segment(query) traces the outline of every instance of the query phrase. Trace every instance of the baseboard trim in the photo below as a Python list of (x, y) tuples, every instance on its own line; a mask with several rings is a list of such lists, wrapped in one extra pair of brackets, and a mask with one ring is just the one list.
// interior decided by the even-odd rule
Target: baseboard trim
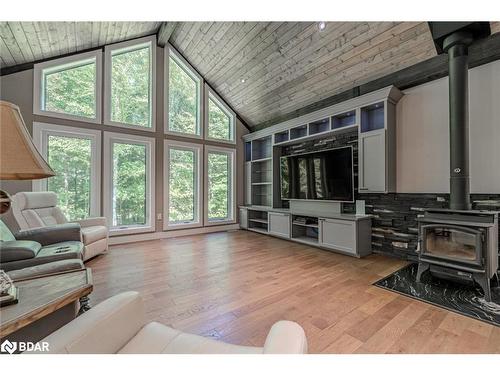
[(112, 245), (124, 244), (138, 242), (161, 239), (173, 238), (177, 237), (194, 235), (218, 232), (234, 230), (240, 229), (239, 224), (231, 224), (229, 225), (213, 226), (207, 227), (183, 229), (172, 231), (173, 230), (168, 231), (148, 233), (131, 235), (115, 236), (109, 238), (109, 244)]

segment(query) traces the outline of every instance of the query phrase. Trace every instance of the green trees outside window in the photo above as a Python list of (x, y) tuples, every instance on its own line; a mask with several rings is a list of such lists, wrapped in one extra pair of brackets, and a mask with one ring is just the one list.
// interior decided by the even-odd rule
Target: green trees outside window
[(112, 54), (111, 61), (111, 120), (115, 122), (145, 127), (152, 127), (152, 106), (151, 87), (152, 83), (151, 64), (151, 46), (147, 46), (139, 49)]
[(112, 146), (113, 178), (112, 182), (113, 202), (112, 217), (113, 215), (113, 226), (138, 225), (145, 225), (147, 216), (146, 209), (147, 205), (146, 201), (147, 197), (146, 191), (147, 187), (147, 165), (146, 154), (147, 150), (145, 145), (131, 144), (115, 142)]
[(218, 220), (229, 219), (230, 208), (231, 180), (231, 174), (230, 157), (228, 154), (218, 153), (214, 153), (208, 152), (208, 220)]
[(96, 118), (96, 65), (95, 60), (76, 66), (63, 69), (48, 69), (43, 72), (43, 91), (42, 110), (91, 118)]
[(208, 136), (213, 139), (230, 140), (232, 139), (232, 130), (231, 117), (220, 107), (221, 106), (209, 97), (208, 102)]
[(195, 151), (182, 149), (169, 148), (169, 189), (168, 193), (169, 205), (169, 223), (191, 222), (195, 221), (197, 212), (196, 207), (197, 203), (196, 190), (196, 156)]
[(168, 117), (168, 127), (170, 131), (196, 135), (200, 135), (199, 124), (199, 99), (200, 83), (188, 74), (177, 62), (174, 58), (169, 57), (169, 74)]
[(69, 220), (78, 220), (88, 217), (90, 212), (91, 186), (91, 166), (92, 162), (91, 145), (91, 141), (87, 139), (49, 135), (48, 139), (47, 150), (47, 161), (57, 175), (48, 179), (47, 186), (48, 191), (54, 191), (58, 197), (58, 205)]

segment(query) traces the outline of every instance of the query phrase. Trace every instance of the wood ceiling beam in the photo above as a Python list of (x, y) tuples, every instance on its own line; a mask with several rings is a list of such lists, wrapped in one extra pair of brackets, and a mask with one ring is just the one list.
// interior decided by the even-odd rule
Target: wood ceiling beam
[(171, 36), (178, 24), (179, 23), (175, 22), (170, 21), (168, 22), (162, 22), (162, 23), (157, 33), (157, 42), (159, 46), (165, 46), (168, 42)]

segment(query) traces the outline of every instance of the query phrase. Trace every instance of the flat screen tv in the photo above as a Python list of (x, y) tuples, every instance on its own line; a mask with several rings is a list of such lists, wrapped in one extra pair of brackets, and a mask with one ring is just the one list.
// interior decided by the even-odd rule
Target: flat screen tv
[(280, 157), (280, 174), (281, 196), (282, 200), (322, 200), (329, 201), (350, 202), (354, 202), (353, 161), (353, 152), (351, 146), (347, 146), (323, 151)]

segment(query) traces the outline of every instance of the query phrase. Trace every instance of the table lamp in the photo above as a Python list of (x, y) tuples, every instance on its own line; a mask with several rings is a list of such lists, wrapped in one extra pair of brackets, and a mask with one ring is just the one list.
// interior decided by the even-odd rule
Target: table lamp
[[(40, 154), (34, 145), (31, 137), (26, 127), (18, 106), (9, 102), (4, 101), (0, 101), (0, 180), (29, 180), (46, 178), (56, 175)], [(0, 190), (0, 214), (7, 212), (11, 204), (11, 199), (7, 192)]]

